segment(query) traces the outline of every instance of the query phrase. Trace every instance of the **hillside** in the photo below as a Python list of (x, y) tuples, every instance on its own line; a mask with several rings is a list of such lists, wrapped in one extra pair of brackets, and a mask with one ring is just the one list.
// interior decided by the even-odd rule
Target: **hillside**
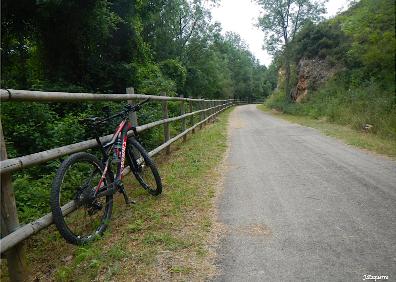
[[(283, 74), (281, 65), (278, 74), (278, 87), (266, 102), (266, 106), (294, 115), (303, 115), (336, 123), (349, 126), (356, 130), (369, 132), (385, 139), (392, 140), (396, 139), (396, 110), (395, 87), (395, 2), (390, 0), (362, 0), (351, 7), (346, 11), (336, 17), (318, 24), (308, 23), (301, 29), (292, 42), (293, 57), (292, 76), (292, 96), (294, 101), (290, 104), (284, 97), (284, 87)], [(281, 61), (282, 55), (277, 60)]]

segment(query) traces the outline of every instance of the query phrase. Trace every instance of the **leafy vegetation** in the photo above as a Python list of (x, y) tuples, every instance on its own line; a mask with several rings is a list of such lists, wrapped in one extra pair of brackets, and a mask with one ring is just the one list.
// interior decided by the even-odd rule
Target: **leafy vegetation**
[(321, 16), (325, 11), (324, 5), (325, 1), (301, 0), (256, 0), (259, 5), (263, 7), (264, 15), (259, 18), (259, 25), (265, 33), (265, 47), (269, 53), (276, 54), (282, 50), (283, 56), (283, 63), (285, 71), (285, 97), (291, 100), (290, 91), (291, 61), (291, 44), (296, 34), (307, 21), (317, 21), (321, 19)]
[[(155, 160), (161, 174), (164, 190), (162, 196), (154, 197), (147, 194), (130, 174), (124, 180), (129, 195), (138, 202), (132, 206), (126, 206), (121, 195), (116, 194), (112, 219), (104, 237), (89, 245), (78, 248), (66, 243), (53, 226), (45, 230), (27, 240), (28, 263), (31, 268), (33, 279), (45, 281), (88, 281), (92, 280), (121, 281), (203, 281), (214, 272), (209, 262), (211, 258), (208, 244), (213, 238), (211, 231), (214, 224), (213, 210), (216, 184), (220, 179), (221, 170), (219, 165), (224, 156), (227, 146), (227, 129), (228, 118), (232, 108), (219, 115), (216, 122), (209, 125), (202, 130), (197, 130), (193, 137), (182, 143), (177, 141), (172, 147), (171, 162), (167, 155), (158, 155)], [(1, 281), (7, 281), (6, 261), (2, 262)]]
[[(136, 93), (158, 95), (162, 92), (169, 96), (182, 95), (186, 97), (255, 99), (269, 95), (272, 85), (266, 82), (266, 67), (260, 65), (237, 35), (233, 34), (222, 35), (220, 24), (210, 22), (210, 14), (203, 1), (172, 0), (160, 1), (122, 1), (100, 0), (79, 1), (47, 0), (38, 1), (30, 0), (4, 0), (1, 6), (1, 54), (2, 58), (1, 87), (5, 88), (52, 91), (100, 93), (125, 93), (126, 87), (134, 87)], [(12, 103), (6, 102), (1, 104), (1, 116), (9, 158), (33, 153), (87, 139), (92, 136), (77, 122), (80, 118), (88, 116), (100, 116), (104, 105), (110, 106), (113, 111), (120, 109), (121, 103)], [(14, 175), (17, 200), (21, 221), (25, 222), (48, 211), (44, 204), (48, 202), (48, 192), (50, 181), (59, 161), (28, 169)], [(143, 108), (138, 123), (142, 124), (162, 118), (161, 104), (153, 105)], [(142, 133), (143, 144), (150, 150), (162, 141), (161, 128)], [(170, 116), (178, 115), (180, 109), (176, 103), (169, 103)], [(180, 124), (174, 124), (171, 130), (175, 134), (180, 128)], [(35, 187), (36, 197), (31, 197), (31, 187)], [(106, 133), (111, 133), (111, 126)]]
[[(353, 5), (350, 9), (334, 18), (316, 25), (308, 22), (296, 36), (293, 42), (293, 54), (295, 67), (302, 58), (309, 59), (324, 60), (338, 72), (318, 89), (308, 86), (308, 95), (299, 103), (291, 103), (286, 101), (284, 94), (280, 90), (283, 86), (279, 84), (279, 90), (272, 94), (266, 102), (266, 106), (294, 115), (304, 115), (315, 119), (324, 118), (331, 122), (351, 126), (354, 130), (363, 131), (365, 126), (370, 125), (369, 133), (375, 134), (387, 140), (396, 140), (396, 134), (395, 64), (395, 20), (394, 16), (395, 2), (388, 0), (362, 0)], [(297, 83), (297, 74), (295, 73), (293, 82)]]

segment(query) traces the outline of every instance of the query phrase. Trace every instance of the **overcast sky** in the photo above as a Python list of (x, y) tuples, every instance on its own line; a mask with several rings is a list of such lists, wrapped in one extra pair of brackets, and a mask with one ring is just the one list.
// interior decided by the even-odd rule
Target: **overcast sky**
[[(221, 0), (219, 6), (211, 9), (212, 13), (213, 21), (220, 22), (223, 28), (223, 32), (232, 31), (238, 33), (241, 37), (249, 46), (250, 50), (259, 61), (267, 66), (271, 63), (272, 58), (262, 48), (264, 39), (264, 35), (262, 31), (254, 26), (255, 25), (260, 14), (261, 7), (260, 7), (254, 2), (250, 0)], [(341, 9), (345, 9), (347, 6), (348, 0), (329, 0), (326, 5), (327, 11), (327, 18), (333, 17)]]

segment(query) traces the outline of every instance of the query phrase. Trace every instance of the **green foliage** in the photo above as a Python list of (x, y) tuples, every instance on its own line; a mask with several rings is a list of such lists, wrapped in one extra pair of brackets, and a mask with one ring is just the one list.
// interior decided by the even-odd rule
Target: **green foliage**
[(293, 50), (294, 60), (297, 64), (301, 58), (308, 58), (310, 59), (319, 57), (320, 59), (331, 58), (332, 62), (336, 63), (343, 60), (352, 40), (341, 30), (341, 26), (333, 21), (327, 21), (316, 25), (310, 22), (304, 25), (300, 32), (296, 34), (296, 36), (293, 42)]
[(182, 92), (186, 81), (187, 72), (185, 67), (182, 64), (182, 63), (176, 60), (172, 59), (167, 59), (169, 60), (162, 61), (160, 64), (160, 68), (162, 72), (167, 78), (173, 80), (176, 84), (178, 94)]
[(395, 67), (394, 63), (395, 55), (395, 20), (394, 16), (395, 2), (390, 0), (362, 0), (340, 15), (330, 20), (319, 24), (307, 23), (295, 37), (292, 43), (295, 65), (302, 58), (314, 59), (319, 58), (325, 60), (339, 69), (338, 74), (321, 88), (315, 91), (310, 90), (308, 95), (302, 103), (298, 104), (282, 102), (284, 96), (276, 92), (267, 100), (266, 105), (287, 113), (298, 115), (304, 115), (315, 118), (325, 118), (330, 121), (344, 125), (349, 125), (360, 132), (365, 124), (374, 125), (370, 132), (388, 140), (396, 139), (396, 102), (394, 94), (395, 76)]
[(176, 92), (176, 85), (174, 81), (165, 77), (162, 73), (160, 67), (156, 64), (151, 63), (143, 65), (135, 65), (136, 73), (135, 81), (139, 81), (137, 86), (137, 90), (142, 93), (154, 95), (158, 95), (162, 92), (166, 93), (166, 95), (171, 96), (175, 96)]
[(325, 12), (324, 1), (300, 0), (256, 0), (259, 5), (263, 8), (264, 13), (259, 19), (259, 25), (265, 33), (265, 44), (266, 48), (269, 52), (274, 54), (288, 45), (293, 40), (296, 33), (307, 21), (312, 21), (316, 22), (321, 19), (321, 15)]
[(291, 93), (290, 89), (291, 85), (291, 43), (294, 39), (296, 34), (306, 22), (310, 21), (315, 22), (321, 19), (321, 15), (325, 13), (326, 10), (324, 6), (325, 1), (299, 0), (255, 0), (263, 9), (263, 14), (259, 19), (259, 24), (265, 35), (264, 45), (268, 52), (275, 55), (282, 51), (283, 64), (285, 69), (285, 75), (284, 88), (286, 100), (291, 100)]
[(15, 192), (19, 221), (25, 223), (29, 222), (38, 218), (49, 212), (50, 212), (49, 203), (50, 188), (54, 175), (55, 174), (50, 174), (37, 180), (32, 179), (29, 175), (23, 175), (15, 179), (13, 183), (13, 187)]
[(348, 75), (353, 85), (358, 85), (373, 78), (383, 81), (389, 84), (393, 82), (395, 66), (394, 64), (396, 43), (394, 35), (395, 34), (394, 1), (386, 0), (377, 1), (369, 0), (360, 1), (360, 2), (344, 13), (333, 19), (316, 25), (308, 22), (296, 36), (293, 42), (294, 52), (294, 59), (296, 63), (302, 58), (318, 58), (325, 59), (333, 65), (343, 65), (351, 71), (345, 75)]
[(346, 90), (347, 85), (339, 76), (314, 93), (310, 94), (307, 99), (300, 103), (286, 103), (282, 92), (274, 92), (266, 101), (267, 106), (289, 114), (298, 115), (305, 115), (317, 119), (325, 117), (328, 121), (344, 125), (349, 125), (356, 130), (362, 131), (365, 124), (373, 125), (371, 132), (380, 136), (385, 139), (394, 140), (396, 137), (396, 104), (393, 89), (385, 89), (375, 81)]
[(14, 157), (37, 152), (48, 148), (52, 137), (50, 133), (52, 126), (51, 121), (57, 116), (51, 109), (48, 104), (36, 103), (1, 103), (1, 118), (3, 126), (4, 134), (7, 137), (6, 142), (9, 148), (8, 153), (10, 157)]
[[(259, 64), (239, 38), (232, 34), (221, 36), (221, 26), (211, 23), (210, 14), (204, 1), (173, 0), (169, 1), (121, 1), (99, 0), (82, 1), (32, 0), (6, 0), (2, 2), (1, 19), (1, 52), (2, 58), (1, 81), (2, 88), (24, 89), (48, 91), (100, 93), (125, 93), (125, 88), (133, 86), (137, 93), (157, 95), (164, 93), (169, 96), (179, 95), (208, 98), (234, 98), (249, 99), (264, 98), (275, 84), (266, 82), (267, 69)], [(93, 138), (91, 133), (78, 122), (81, 118), (91, 116), (103, 116), (102, 107), (109, 106), (114, 111), (118, 111), (123, 103), (7, 103), (1, 103), (1, 116), (9, 157), (21, 156)], [(26, 169), (16, 175), (15, 185), (22, 221), (29, 220), (47, 210), (42, 208), (42, 202), (35, 198), (29, 200), (28, 183), (33, 181), (40, 197), (45, 200), (50, 189), (50, 179), (57, 168), (56, 164), (52, 163)], [(153, 102), (139, 112), (139, 125), (162, 119), (162, 104)], [(164, 141), (162, 127), (141, 133), (141, 141), (149, 151)], [(178, 103), (169, 103), (170, 116), (178, 115), (180, 110)], [(179, 133), (181, 128), (180, 123), (171, 125), (172, 136)], [(102, 134), (110, 134), (113, 126), (103, 127)]]
[(352, 39), (352, 43), (351, 47), (348, 51), (348, 56), (357, 66), (361, 65), (364, 72), (370, 76), (375, 76), (381, 79), (394, 80), (395, 63), (395, 49), (396, 45), (395, 32), (395, 18), (394, 14), (395, 8), (395, 2), (391, 0), (380, 0), (376, 1), (370, 0), (363, 0), (351, 9), (350, 13), (340, 18), (340, 23), (344, 32)]

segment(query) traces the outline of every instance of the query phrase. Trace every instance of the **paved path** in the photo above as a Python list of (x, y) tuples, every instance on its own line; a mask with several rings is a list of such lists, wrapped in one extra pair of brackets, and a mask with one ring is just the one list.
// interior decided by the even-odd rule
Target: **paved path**
[(218, 264), (222, 273), (214, 281), (363, 281), (364, 275), (389, 275), (389, 281), (396, 281), (396, 162), (349, 147), (334, 139), (323, 136), (316, 130), (282, 121), (260, 111), (253, 104), (235, 108), (231, 118), (231, 143), (224, 189), (219, 205), (219, 217), (228, 230), (219, 248)]

